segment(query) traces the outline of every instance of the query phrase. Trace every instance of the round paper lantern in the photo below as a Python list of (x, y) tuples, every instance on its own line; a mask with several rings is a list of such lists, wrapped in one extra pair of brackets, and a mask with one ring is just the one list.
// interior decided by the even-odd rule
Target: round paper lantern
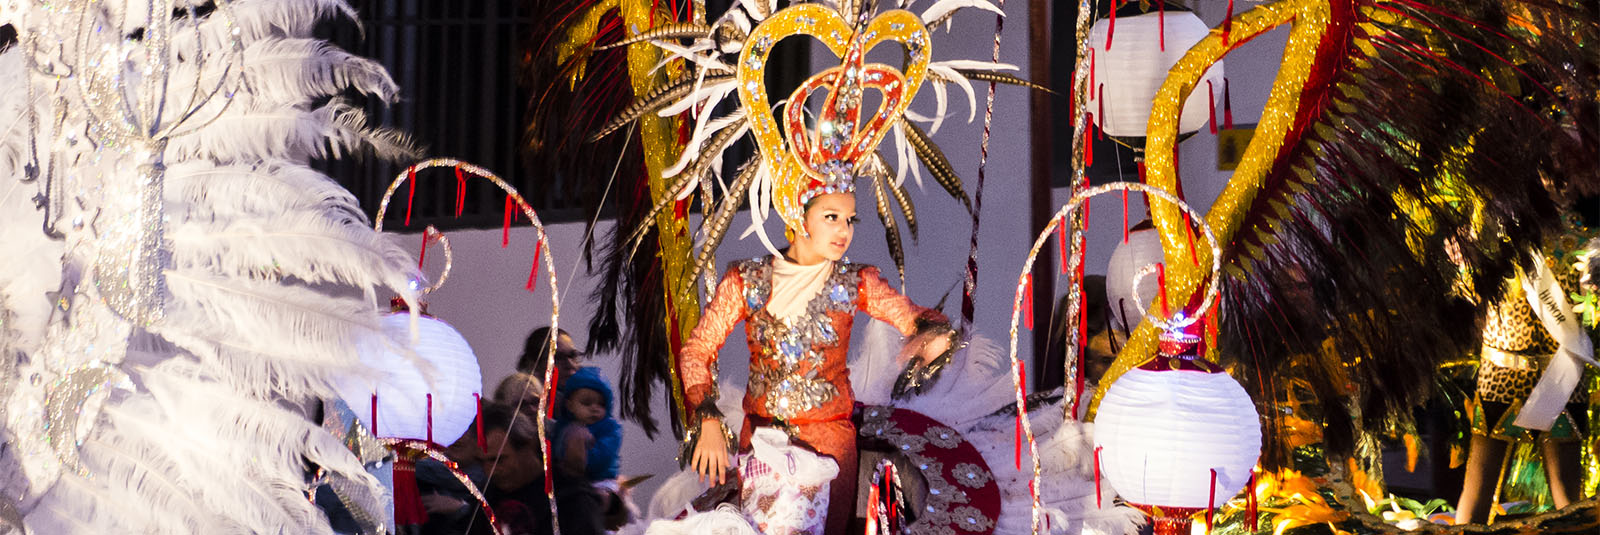
[[(1163, 264), (1164, 258), (1159, 232), (1152, 228), (1130, 232), (1128, 241), (1119, 243), (1112, 253), (1106, 274), (1106, 291), (1113, 324), (1120, 328), (1125, 320), (1128, 330), (1137, 327), (1144, 316), (1145, 310), (1137, 304), (1143, 302), (1147, 307), (1158, 299), (1159, 283), (1156, 277), (1148, 276), (1138, 280), (1139, 271), (1149, 264)], [(1139, 285), (1135, 289), (1136, 279)]]
[[(477, 416), (477, 397), (481, 392), (481, 373), (476, 356), (464, 338), (447, 323), (430, 316), (418, 317), (416, 342), (412, 347), (418, 357), (432, 365), (431, 383), (414, 361), (392, 346), (393, 341), (408, 342), (412, 340), (410, 315), (404, 311), (383, 316), (381, 323), (388, 340), (376, 339), (365, 340), (359, 345), (362, 362), (378, 372), (377, 377), (345, 377), (335, 383), (340, 395), (378, 437), (429, 441), (447, 445), (459, 438)], [(377, 428), (372, 427), (374, 393), (376, 397)], [(431, 395), (431, 437), (429, 432)]]
[(1150, 512), (1157, 522), (1157, 533), (1173, 531), (1188, 533), (1188, 515), (1226, 502), (1248, 484), (1261, 449), (1260, 423), (1255, 406), (1243, 388), (1216, 364), (1195, 358), (1199, 338), (1180, 333), (1167, 333), (1162, 336), (1162, 355), (1151, 362), (1122, 374), (1109, 388), (1099, 408), (1093, 439), (1100, 453), (1101, 473), (1124, 499)]
[[(1096, 124), (1108, 135), (1122, 137), (1145, 137), (1154, 97), (1171, 68), (1190, 48), (1209, 34), (1209, 28), (1193, 12), (1173, 10), (1164, 14), (1165, 48), (1161, 44), (1163, 29), (1162, 13), (1153, 13), (1117, 18), (1110, 47), (1105, 46), (1112, 24), (1109, 18), (1097, 21), (1090, 31), (1089, 42), (1094, 58), (1093, 74), (1094, 86), (1089, 88), (1087, 112), (1094, 114)], [(1205, 126), (1211, 118), (1213, 104), (1220, 114), (1223, 103), (1223, 61), (1218, 61), (1209, 69), (1185, 102), (1180, 120), (1179, 132), (1194, 132)]]

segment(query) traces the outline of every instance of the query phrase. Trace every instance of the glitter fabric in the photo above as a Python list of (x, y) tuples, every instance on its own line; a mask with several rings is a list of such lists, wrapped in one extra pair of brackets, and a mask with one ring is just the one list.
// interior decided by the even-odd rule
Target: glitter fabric
[[(1230, 38), (1225, 43), (1218, 28), (1194, 46), (1174, 67), (1156, 97), (1151, 116), (1146, 149), (1146, 183), (1167, 191), (1176, 191), (1176, 141), (1181, 106), (1209, 66), (1248, 40), (1288, 22), (1293, 25), (1281, 66), (1255, 134), (1231, 180), (1213, 204), (1206, 221), (1222, 241), (1229, 241), (1276, 156), (1299, 108), (1299, 92), (1309, 78), (1315, 52), (1329, 21), (1329, 6), (1325, 0), (1287, 0), (1254, 8), (1234, 18)], [(1208, 273), (1194, 266), (1211, 261), (1217, 252), (1204, 247), (1195, 247), (1196, 259), (1189, 259), (1190, 220), (1172, 203), (1155, 202), (1151, 206), (1152, 218), (1161, 235), (1168, 266), (1166, 289), (1169, 303), (1190, 303)], [(1157, 354), (1159, 328), (1145, 323), (1136, 329), (1105, 375), (1091, 405), (1091, 413), (1117, 377)], [(1216, 344), (1210, 344), (1208, 351), (1214, 351)]]

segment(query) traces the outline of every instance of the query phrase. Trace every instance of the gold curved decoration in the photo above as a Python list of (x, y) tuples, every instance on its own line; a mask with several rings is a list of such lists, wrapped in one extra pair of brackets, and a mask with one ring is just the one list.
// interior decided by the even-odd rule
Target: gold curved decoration
[[(1148, 129), (1146, 152), (1147, 184), (1172, 193), (1177, 189), (1176, 150), (1179, 118), (1183, 104), (1207, 69), (1244, 42), (1284, 24), (1291, 24), (1291, 32), (1280, 67), (1254, 138), (1230, 180), (1209, 211), (1206, 221), (1223, 244), (1230, 242), (1241, 221), (1243, 209), (1253, 201), (1276, 158), (1299, 110), (1300, 96), (1311, 73), (1314, 55), (1330, 21), (1331, 6), (1328, 0), (1285, 0), (1246, 11), (1233, 19), (1229, 40), (1224, 41), (1221, 30), (1215, 28), (1176, 64), (1156, 95)], [(1192, 237), (1185, 217), (1177, 205), (1167, 202), (1151, 202), (1151, 217), (1162, 238), (1167, 278), (1166, 292), (1169, 303), (1189, 303), (1207, 276), (1198, 266), (1210, 263), (1210, 249), (1196, 246), (1192, 260), (1189, 251)], [(1123, 373), (1147, 361), (1156, 354), (1158, 329), (1146, 320), (1134, 332), (1099, 385), (1090, 408), (1091, 419), (1109, 385)], [(1206, 345), (1213, 352), (1215, 343)]]

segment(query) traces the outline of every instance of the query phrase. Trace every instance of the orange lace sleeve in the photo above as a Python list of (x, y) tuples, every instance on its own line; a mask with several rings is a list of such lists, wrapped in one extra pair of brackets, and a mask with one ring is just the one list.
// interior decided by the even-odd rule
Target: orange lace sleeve
[(877, 268), (868, 266), (859, 270), (858, 308), (870, 316), (892, 325), (904, 335), (912, 336), (930, 327), (948, 325), (948, 318), (938, 310), (920, 307), (898, 292), (883, 278)]
[(708, 400), (714, 400), (718, 391), (717, 372), (718, 353), (737, 324), (746, 318), (747, 312), (744, 302), (744, 284), (739, 268), (729, 268), (723, 277), (700, 319), (680, 353), (679, 368), (685, 391), (686, 409), (695, 410)]

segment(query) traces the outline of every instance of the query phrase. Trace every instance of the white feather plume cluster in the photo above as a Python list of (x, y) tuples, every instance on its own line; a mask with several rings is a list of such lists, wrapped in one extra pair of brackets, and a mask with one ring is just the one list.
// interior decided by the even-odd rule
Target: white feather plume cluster
[[(389, 159), (415, 156), (404, 135), (367, 125), (367, 115), (344, 97), (355, 93), (388, 103), (399, 90), (383, 67), (312, 37), (312, 28), (326, 17), (354, 15), (342, 0), (68, 1), (0, 9), (0, 23), (17, 27), (21, 43), (0, 54), (0, 249), (11, 258), (0, 272), (0, 392), (0, 474), (0, 533), (331, 533), (327, 518), (306, 496), (316, 469), (365, 485), (377, 497), (386, 491), (347, 447), (304, 413), (318, 398), (332, 396), (331, 377), (366, 373), (355, 352), (356, 340), (379, 335), (379, 300), (395, 293), (414, 301), (417, 273), (410, 255), (375, 234), (354, 197), (311, 165), (311, 160), (366, 153)], [(119, 231), (110, 215), (128, 203), (109, 192), (127, 191), (151, 155), (110, 142), (86, 98), (126, 98), (165, 109), (164, 178), (160, 194), (165, 301), (160, 319), (137, 325), (114, 312), (96, 266), (118, 257), (103, 250), (104, 237)], [(72, 63), (114, 57), (125, 71), (111, 87), (85, 87)], [(170, 45), (156, 49), (147, 29), (149, 12), (171, 17)], [(166, 78), (157, 103), (141, 82), (164, 63)], [(79, 54), (77, 34), (118, 55)], [(375, 502), (352, 504), (367, 515), (387, 516)]]

